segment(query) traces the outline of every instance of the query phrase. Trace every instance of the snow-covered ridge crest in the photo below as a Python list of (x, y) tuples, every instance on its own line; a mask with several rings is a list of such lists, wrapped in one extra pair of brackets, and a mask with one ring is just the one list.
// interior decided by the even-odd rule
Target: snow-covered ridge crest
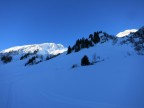
[(50, 54), (57, 55), (57, 54), (65, 52), (67, 49), (68, 48), (65, 48), (62, 44), (48, 43), (44, 43), (40, 44), (35, 44), (29, 45), (17, 46), (6, 49), (0, 52), (1, 53), (17, 52), (20, 54), (27, 53), (32, 53), (36, 51), (38, 51), (38, 53), (43, 54)]
[(137, 29), (129, 29), (131, 30), (126, 30), (117, 34), (116, 36), (119, 37), (123, 37), (129, 35), (130, 33), (134, 33), (138, 31)]

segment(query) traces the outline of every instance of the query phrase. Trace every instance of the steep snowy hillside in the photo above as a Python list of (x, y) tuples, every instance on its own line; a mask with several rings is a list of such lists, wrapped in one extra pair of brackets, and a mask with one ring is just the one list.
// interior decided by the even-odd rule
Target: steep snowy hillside
[[(13, 62), (9, 64), (1, 66), (0, 67), (0, 108), (62, 108), (116, 108), (144, 108), (144, 85), (143, 87), (144, 79), (144, 68), (143, 66), (144, 56), (138, 55), (134, 53), (130, 55), (127, 53), (130, 46), (116, 46), (112, 45), (112, 41), (102, 44), (98, 44), (91, 48), (83, 50), (79, 52), (66, 55), (65, 53), (55, 58), (45, 62), (40, 63), (39, 65), (35, 65), (30, 67), (24, 67), (21, 63), (21, 61)], [(97, 61), (94, 65), (88, 66), (80, 66), (81, 62), (81, 58), (85, 55), (87, 55), (92, 63), (95, 53), (97, 57)], [(77, 68), (72, 68), (72, 64), (77, 64)]]
[(10, 57), (13, 60), (11, 61), (23, 60), (25, 60), (26, 58), (27, 61), (31, 59), (32, 61), (32, 58), (35, 58), (35, 63), (33, 63), (33, 64), (37, 63), (36, 64), (44, 60), (47, 60), (57, 55), (66, 51), (68, 49), (66, 48), (62, 45), (61, 44), (49, 43), (45, 43), (41, 44), (27, 45), (22, 46), (18, 46), (7, 49), (0, 52), (0, 57), (1, 57), (3, 62), (6, 63), (10, 62), (10, 61), (8, 61)]
[[(22, 60), (18, 60), (10, 63), (6, 65), (0, 65), (0, 108), (144, 108), (144, 65), (143, 67), (144, 61), (144, 49), (143, 45), (144, 41), (144, 29), (140, 28), (132, 37), (128, 36), (122, 38), (118, 37), (113, 37), (109, 35), (104, 33), (100, 33), (100, 42), (95, 44), (91, 47), (82, 49), (77, 52), (76, 53), (74, 49), (69, 55), (67, 52), (63, 53), (57, 57), (41, 63), (37, 65), (29, 66), (25, 67)], [(85, 54), (88, 58), (91, 65), (87, 66), (81, 66), (81, 61)], [(140, 46), (140, 50), (136, 50), (136, 46)], [(73, 48), (77, 48), (76, 46)]]
[(129, 29), (131, 30), (126, 30), (117, 34), (116, 36), (119, 37), (124, 37), (132, 33), (134, 33), (138, 31), (137, 29)]

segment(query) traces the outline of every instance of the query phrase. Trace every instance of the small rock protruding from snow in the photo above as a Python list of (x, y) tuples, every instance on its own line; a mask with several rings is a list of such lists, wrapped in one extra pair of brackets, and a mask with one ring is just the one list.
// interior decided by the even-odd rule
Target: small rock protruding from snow
[(137, 29), (129, 29), (131, 30), (126, 30), (117, 34), (116, 36), (119, 37), (124, 37), (130, 34), (130, 33), (134, 33), (138, 31)]

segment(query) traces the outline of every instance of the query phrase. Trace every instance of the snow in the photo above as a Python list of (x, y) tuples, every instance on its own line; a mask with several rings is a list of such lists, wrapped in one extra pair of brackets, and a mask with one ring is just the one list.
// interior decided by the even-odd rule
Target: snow
[(129, 29), (131, 30), (126, 30), (117, 34), (116, 36), (119, 37), (124, 37), (130, 34), (130, 33), (134, 33), (138, 31), (137, 29)]
[[(37, 56), (35, 63), (41, 63), (39, 62), (46, 60), (49, 56), (49, 58), (52, 57), (56, 56), (68, 50), (67, 49), (67, 48), (62, 45), (63, 44), (48, 43), (45, 43), (41, 44), (36, 44), (28, 45), (18, 46), (7, 49), (0, 52), (0, 58), (5, 55), (8, 55), (12, 57), (12, 62), (18, 61), (22, 59), (20, 58), (27, 54), (29, 55), (25, 58), (23, 59), (25, 59), (25, 63), (22, 64), (25, 65), (28, 61), (30, 59), (35, 56), (36, 58)], [(0, 59), (0, 63), (2, 62)]]
[[(24, 67), (23, 64), (24, 61), (18, 61), (10, 63), (6, 65), (0, 65), (0, 108), (143, 108), (144, 106), (144, 73), (144, 56), (140, 55), (137, 55), (133, 49), (130, 45), (112, 45), (112, 40), (102, 44), (97, 44), (93, 47), (88, 49), (84, 49), (79, 52), (66, 55), (66, 52), (62, 54), (57, 57), (41, 63), (37, 65)], [(100, 56), (100, 58), (96, 64), (89, 66), (80, 67), (81, 58), (85, 55), (87, 55), (91, 61), (94, 54), (96, 54), (97, 57)], [(79, 66), (76, 68), (71, 68), (73, 64), (77, 64)]]
[(58, 53), (62, 53), (66, 51), (68, 49), (66, 48), (61, 44), (49, 43), (42, 43), (44, 44), (40, 44), (26, 45), (13, 47), (2, 51), (0, 53), (5, 53), (12, 52), (16, 51), (20, 53), (28, 53), (28, 52), (32, 53), (37, 50), (39, 51), (39, 53), (44, 55), (45, 54), (52, 54), (57, 55)]

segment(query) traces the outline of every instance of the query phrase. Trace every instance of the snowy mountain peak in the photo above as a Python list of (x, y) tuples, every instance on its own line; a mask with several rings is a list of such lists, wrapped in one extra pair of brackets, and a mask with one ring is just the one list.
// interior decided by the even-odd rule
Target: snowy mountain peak
[(55, 55), (59, 53), (62, 53), (68, 49), (66, 48), (61, 44), (49, 43), (44, 43), (42, 44), (35, 44), (31, 45), (17, 46), (10, 48), (7, 49), (0, 52), (0, 53), (4, 53), (17, 52), (20, 54), (27, 53), (32, 53), (36, 51), (37, 51), (41, 54), (51, 54)]
[(138, 31), (137, 29), (129, 29), (131, 30), (126, 30), (117, 34), (116, 36), (119, 37), (123, 37), (129, 35), (130, 33), (134, 33)]
[(17, 61), (21, 60), (21, 61), (25, 60), (24, 61), (25, 66), (30, 65), (37, 64), (43, 61), (48, 60), (55, 57), (64, 52), (67, 51), (67, 47), (66, 49), (63, 45), (59, 44), (51, 43), (44, 43), (42, 44), (36, 44), (30, 45), (18, 46), (7, 49), (0, 52), (0, 56), (1, 60), (3, 63), (7, 63), (13, 61)]

